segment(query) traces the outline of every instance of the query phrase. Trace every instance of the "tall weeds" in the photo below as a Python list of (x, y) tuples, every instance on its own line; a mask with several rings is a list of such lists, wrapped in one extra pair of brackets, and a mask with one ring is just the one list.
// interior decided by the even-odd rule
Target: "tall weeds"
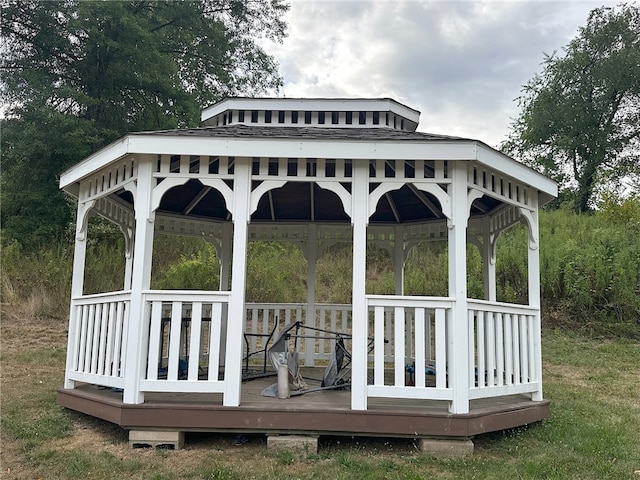
[[(633, 198), (622, 202), (609, 199), (595, 215), (578, 215), (562, 209), (540, 213), (541, 290), (545, 322), (550, 325), (567, 325), (596, 333), (610, 333), (640, 338), (640, 200)], [(1, 290), (4, 313), (16, 316), (66, 318), (69, 304), (73, 248), (67, 245), (52, 245), (35, 252), (25, 252), (17, 242), (3, 241)], [(305, 302), (307, 294), (307, 263), (301, 247), (292, 244), (273, 242), (256, 242), (249, 245), (246, 298), (253, 302)], [(154, 244), (152, 288), (218, 290), (220, 264), (213, 246), (201, 239), (193, 238), (158, 236)], [(124, 273), (124, 242), (120, 231), (100, 225), (93, 228), (87, 251), (84, 294), (122, 289)], [(410, 250), (405, 266), (404, 292), (408, 295), (447, 296), (448, 287), (448, 256), (446, 242), (425, 242)], [(522, 225), (502, 234), (498, 240), (496, 272), (498, 301), (527, 303), (527, 229)], [(326, 303), (351, 303), (351, 244), (336, 244), (321, 252), (316, 269), (316, 301)], [(371, 245), (367, 252), (367, 292), (373, 294), (393, 294), (395, 290), (393, 258), (387, 250)], [(483, 298), (482, 262), (477, 248), (470, 245), (467, 252), (469, 297)]]

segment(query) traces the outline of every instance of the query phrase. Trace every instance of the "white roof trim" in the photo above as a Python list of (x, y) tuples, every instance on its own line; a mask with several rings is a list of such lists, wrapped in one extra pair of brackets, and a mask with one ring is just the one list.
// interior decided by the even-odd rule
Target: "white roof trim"
[(362, 159), (370, 160), (381, 159), (416, 160), (464, 160), (477, 161), (493, 168), (515, 179), (525, 182), (545, 194), (542, 204), (557, 196), (557, 186), (556, 182), (507, 156), (475, 140), (406, 140), (373, 142), (369, 140), (341, 139), (324, 140), (299, 138), (252, 138), (198, 137), (168, 134), (142, 134), (128, 135), (104, 148), (62, 173), (59, 186), (72, 194), (75, 190), (72, 185), (126, 155), (220, 155), (240, 157), (311, 158), (342, 158), (355, 160)]
[(523, 164), (500, 152), (478, 141), (477, 161), (501, 172), (508, 176), (528, 184), (537, 189), (548, 196), (542, 199), (541, 204), (543, 204), (558, 196), (558, 186), (556, 182), (548, 177)]
[(107, 165), (123, 157), (131, 152), (130, 143), (131, 136), (127, 135), (99, 150), (72, 167), (62, 173), (60, 177), (60, 188), (70, 191), (64, 187), (66, 187), (93, 173)]

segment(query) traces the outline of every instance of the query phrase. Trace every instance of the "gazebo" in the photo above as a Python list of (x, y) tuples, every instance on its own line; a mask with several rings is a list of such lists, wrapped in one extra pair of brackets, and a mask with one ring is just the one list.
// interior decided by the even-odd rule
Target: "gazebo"
[[(419, 112), (391, 99), (228, 98), (202, 111), (203, 128), (130, 133), (61, 174), (60, 187), (78, 199), (65, 385), (57, 392), (60, 405), (111, 421), (153, 443), (153, 432), (211, 431), (456, 438), (468, 440), (476, 435), (539, 421), (549, 416), (549, 402), (543, 399), (541, 371), (538, 208), (558, 195), (553, 181), (477, 140), (418, 132)], [(247, 356), (267, 348), (293, 327), (300, 369), (323, 367), (331, 357), (338, 336), (347, 340), (350, 377), (342, 389), (329, 389), (287, 398), (261, 397), (257, 381), (246, 382)], [(248, 242), (262, 240), (295, 242), (308, 260), (307, 302), (299, 304), (248, 304), (245, 299)], [(218, 291), (151, 290), (152, 240), (161, 233), (203, 237), (214, 245), (221, 265)], [(126, 267), (122, 290), (88, 295), (83, 290), (89, 216), (98, 215), (120, 226), (125, 238)], [(528, 305), (496, 302), (496, 241), (502, 232), (523, 222), (528, 230)], [(404, 266), (409, 250), (422, 241), (448, 242), (448, 295), (444, 297), (404, 295)], [(325, 305), (315, 302), (315, 263), (324, 249), (337, 242), (350, 242), (353, 252), (351, 305)], [(395, 270), (395, 294), (371, 295), (366, 292), (366, 250), (371, 243), (391, 251)], [(467, 243), (478, 246), (483, 263), (484, 299), (471, 299), (467, 292)]]

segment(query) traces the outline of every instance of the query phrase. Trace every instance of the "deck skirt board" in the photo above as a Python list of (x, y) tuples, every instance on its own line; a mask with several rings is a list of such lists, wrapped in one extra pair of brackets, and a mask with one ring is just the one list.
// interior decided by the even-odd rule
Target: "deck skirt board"
[(523, 395), (472, 401), (469, 414), (452, 414), (448, 412), (447, 402), (418, 400), (370, 399), (368, 410), (350, 410), (350, 392), (345, 390), (316, 392), (288, 399), (260, 396), (259, 392), (272, 380), (266, 379), (244, 384), (240, 407), (223, 407), (221, 394), (147, 393), (143, 404), (123, 404), (122, 393), (89, 385), (81, 385), (74, 389), (59, 389), (57, 402), (62, 406), (114, 423), (126, 429), (174, 429), (182, 431), (216, 431), (329, 435), (345, 435), (407, 437), (447, 437), (470, 438), (476, 435), (534, 423), (550, 417), (549, 400), (536, 402)]

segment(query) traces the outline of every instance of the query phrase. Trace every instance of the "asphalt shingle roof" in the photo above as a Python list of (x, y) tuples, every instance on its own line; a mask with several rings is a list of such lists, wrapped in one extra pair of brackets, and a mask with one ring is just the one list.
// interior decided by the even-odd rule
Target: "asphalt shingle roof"
[(211, 137), (256, 138), (302, 138), (316, 140), (350, 140), (375, 141), (474, 141), (466, 138), (420, 132), (413, 132), (383, 128), (348, 128), (334, 127), (326, 128), (314, 126), (308, 127), (274, 126), (234, 124), (223, 126), (143, 132), (137, 133), (147, 135), (178, 136)]

